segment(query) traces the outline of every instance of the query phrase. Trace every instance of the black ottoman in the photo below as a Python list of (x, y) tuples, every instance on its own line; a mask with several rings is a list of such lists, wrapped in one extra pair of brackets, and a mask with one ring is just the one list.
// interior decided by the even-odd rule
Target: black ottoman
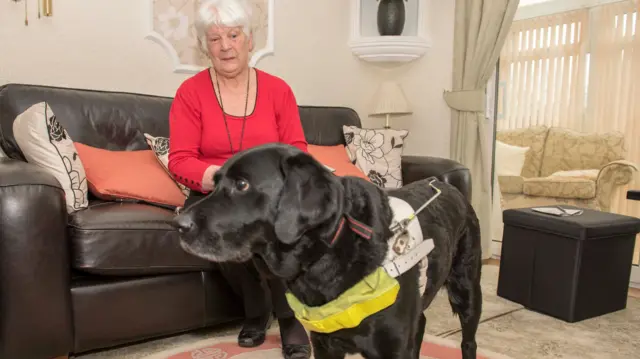
[[(503, 214), (504, 232), (500, 262), (499, 279), (497, 292), (499, 296), (518, 303), (532, 310), (569, 322), (575, 322), (626, 308), (635, 237), (640, 230), (640, 219), (611, 213), (585, 209), (582, 215), (562, 217), (535, 212), (530, 208), (504, 210)], [(567, 209), (579, 209), (572, 206), (561, 206)]]

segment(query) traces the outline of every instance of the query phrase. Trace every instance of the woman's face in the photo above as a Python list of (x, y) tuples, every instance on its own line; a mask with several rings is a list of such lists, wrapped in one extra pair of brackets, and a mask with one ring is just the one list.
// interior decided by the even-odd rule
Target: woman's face
[(216, 71), (226, 76), (232, 77), (238, 74), (247, 67), (249, 59), (249, 54), (253, 46), (251, 37), (246, 35), (242, 30), (242, 27), (224, 27), (212, 26), (206, 34), (207, 48), (211, 60)]

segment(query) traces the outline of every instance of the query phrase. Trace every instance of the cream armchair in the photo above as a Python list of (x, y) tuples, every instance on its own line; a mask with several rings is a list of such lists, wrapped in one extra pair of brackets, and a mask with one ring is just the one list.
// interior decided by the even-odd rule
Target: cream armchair
[(520, 176), (498, 176), (501, 194), (502, 209), (559, 204), (568, 204), (605, 211), (610, 211), (612, 199), (616, 188), (628, 184), (638, 170), (638, 166), (624, 159), (626, 154), (623, 134), (615, 132), (601, 134), (581, 133), (563, 128), (540, 126), (523, 129), (499, 131), (496, 139), (512, 146), (529, 147)]

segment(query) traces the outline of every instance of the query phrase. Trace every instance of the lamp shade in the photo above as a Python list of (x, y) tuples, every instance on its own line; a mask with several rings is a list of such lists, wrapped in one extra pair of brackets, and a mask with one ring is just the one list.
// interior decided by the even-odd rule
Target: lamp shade
[(393, 81), (386, 81), (381, 83), (374, 96), (371, 104), (370, 115), (406, 114), (412, 113), (409, 103), (403, 91), (398, 83)]

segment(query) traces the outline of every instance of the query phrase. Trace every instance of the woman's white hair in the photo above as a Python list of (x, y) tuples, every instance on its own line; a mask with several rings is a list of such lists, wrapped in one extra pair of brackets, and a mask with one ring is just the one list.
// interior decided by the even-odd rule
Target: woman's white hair
[(213, 26), (219, 26), (232, 27), (241, 26), (246, 35), (250, 36), (252, 32), (251, 24), (252, 20), (252, 8), (247, 0), (204, 0), (197, 11), (195, 22), (195, 28), (199, 39), (204, 48), (206, 48), (206, 32)]

